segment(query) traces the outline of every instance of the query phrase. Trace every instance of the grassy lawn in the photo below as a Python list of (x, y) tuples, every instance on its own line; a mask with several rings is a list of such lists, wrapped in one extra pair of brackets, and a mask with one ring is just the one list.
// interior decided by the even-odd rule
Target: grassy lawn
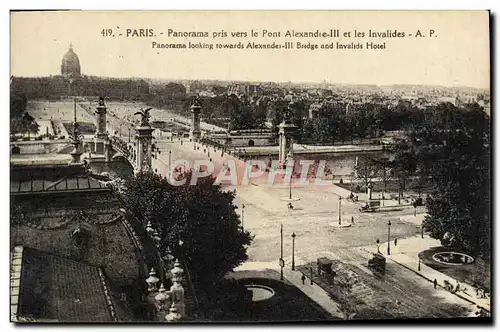
[[(96, 132), (96, 128), (94, 124), (93, 123), (83, 122), (78, 122), (78, 128), (81, 134), (92, 134)], [(72, 123), (64, 122), (63, 124), (66, 130), (71, 134), (73, 131), (73, 125)]]
[[(450, 252), (448, 251), (462, 252), (461, 250), (444, 247), (434, 247), (419, 253), (420, 258), (424, 264), (459, 281), (472, 285), (476, 284), (488, 292), (491, 290), (491, 264), (487, 261), (473, 256), (475, 260), (474, 263), (457, 266), (446, 265), (435, 261), (432, 257), (435, 253), (442, 252)], [(469, 290), (469, 294), (473, 294), (473, 290)]]

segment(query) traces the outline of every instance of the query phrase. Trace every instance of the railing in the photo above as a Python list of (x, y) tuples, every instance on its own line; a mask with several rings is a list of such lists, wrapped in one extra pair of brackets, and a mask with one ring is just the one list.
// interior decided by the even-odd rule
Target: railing
[(210, 139), (206, 137), (204, 137), (200, 139), (201, 144), (210, 145), (214, 147), (221, 148), (221, 149), (224, 148), (224, 145), (214, 140)]
[(116, 136), (111, 136), (111, 138), (110, 138), (113, 149), (118, 152), (124, 155), (127, 160), (133, 165), (135, 165), (136, 157), (136, 152), (129, 146), (127, 142)]

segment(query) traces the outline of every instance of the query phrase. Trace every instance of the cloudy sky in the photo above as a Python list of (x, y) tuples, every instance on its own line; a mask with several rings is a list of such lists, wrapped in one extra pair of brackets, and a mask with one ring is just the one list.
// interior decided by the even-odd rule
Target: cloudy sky
[[(59, 74), (61, 59), (71, 42), (80, 60), (83, 74), (113, 77), (139, 77), (181, 79), (212, 79), (261, 81), (326, 82), (352, 84), (424, 84), (489, 88), (489, 25), (487, 12), (358, 12), (312, 11), (262, 12), (258, 11), (208, 12), (125, 11), (117, 12), (24, 12), (11, 14), (11, 74), (17, 76), (46, 76)], [(339, 43), (343, 44), (360, 43), (365, 47), (367, 42), (386, 43), (386, 50), (305, 50), (260, 50), (158, 49), (152, 48), (152, 43), (186, 43), (190, 41), (205, 43), (269, 43), (276, 42), (283, 45), (285, 41), (322, 44)], [(340, 29), (341, 38), (284, 38), (284, 32), (291, 30), (306, 31)], [(169, 28), (175, 31), (207, 31), (210, 38), (172, 38), (167, 36)], [(380, 32), (397, 30), (406, 34), (405, 38), (371, 38), (367, 36), (369, 30)], [(126, 29), (153, 29), (156, 37), (126, 37)], [(231, 37), (231, 32), (249, 32), (253, 30), (259, 33), (258, 37)], [(281, 33), (281, 38), (261, 37), (263, 29)], [(212, 38), (213, 33), (224, 31), (229, 35), (225, 38)], [(115, 37), (102, 36), (103, 29), (111, 29)], [(354, 30), (365, 32), (365, 37), (354, 38)], [(414, 37), (418, 29), (427, 37)], [(435, 36), (427, 38), (430, 29), (435, 30)], [(350, 30), (351, 37), (343, 36)]]

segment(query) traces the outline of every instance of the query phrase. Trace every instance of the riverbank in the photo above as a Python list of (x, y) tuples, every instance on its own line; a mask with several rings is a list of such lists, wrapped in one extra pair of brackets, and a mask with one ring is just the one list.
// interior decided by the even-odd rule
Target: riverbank
[[(325, 146), (318, 146), (299, 144), (294, 144), (293, 149), (294, 155), (315, 154), (334, 153), (355, 153), (374, 152), (385, 151), (386, 147), (383, 145), (347, 145)], [(279, 153), (279, 146), (262, 146), (256, 147), (233, 148), (242, 155), (251, 156), (278, 155)]]

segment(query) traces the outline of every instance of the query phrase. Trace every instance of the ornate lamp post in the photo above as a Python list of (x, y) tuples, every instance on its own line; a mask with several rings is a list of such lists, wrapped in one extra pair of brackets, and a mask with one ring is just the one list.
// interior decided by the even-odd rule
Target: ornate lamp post
[(390, 230), (391, 222), (389, 219), (388, 224), (388, 239), (387, 254), (390, 255)]
[(280, 280), (284, 280), (283, 273), (284, 264), (283, 255), (283, 226), (281, 223), (280, 229), (281, 247), (280, 264)]
[(296, 234), (293, 232), (291, 236), (292, 238), (292, 270), (295, 270), (295, 266), (294, 253), (295, 240)]
[(290, 150), (286, 158), (286, 164), (287, 166), (291, 165), (291, 170), (292, 174), (289, 183), (289, 200), (292, 200), (292, 181), (294, 168), (294, 164), (293, 160), (292, 151)]
[(245, 204), (242, 204), (242, 214), (241, 218), (242, 222), (242, 229), (244, 232), (244, 216)]
[(342, 197), (339, 197), (339, 218), (338, 216), (339, 220), (339, 225), (341, 225), (341, 205)]
[(170, 176), (172, 172), (171, 167), (171, 150), (169, 150), (168, 162), (169, 176)]

